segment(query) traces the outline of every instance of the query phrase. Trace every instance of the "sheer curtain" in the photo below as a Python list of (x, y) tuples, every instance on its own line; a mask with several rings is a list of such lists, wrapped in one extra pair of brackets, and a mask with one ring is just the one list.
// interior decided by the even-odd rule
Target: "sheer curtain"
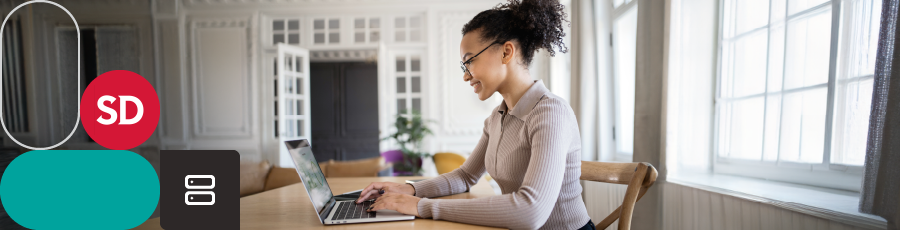
[[(900, 60), (894, 51), (898, 28), (897, 20), (899, 0), (883, 0), (880, 23), (880, 33), (876, 57), (874, 83), (865, 160), (865, 171), (860, 203), (860, 211), (884, 217), (888, 222), (888, 229), (897, 229), (900, 225), (900, 195), (900, 168), (896, 167), (900, 164), (900, 79), (891, 79), (892, 76), (900, 76), (900, 71), (896, 68), (892, 69), (892, 65), (900, 65)], [(847, 9), (853, 9), (855, 1), (847, 1)]]
[(690, 172), (709, 173), (712, 167), (711, 156), (712, 149), (713, 101), (715, 94), (716, 64), (717, 47), (713, 44), (717, 43), (717, 0), (671, 0), (669, 24), (668, 71), (666, 92), (665, 154), (670, 178), (677, 177), (680, 172)]
[[(114, 70), (126, 70), (134, 72), (140, 72), (137, 32), (132, 26), (91, 26), (81, 25), (81, 57), (78, 56), (77, 50), (79, 46), (78, 33), (73, 27), (60, 27), (56, 29), (56, 39), (58, 51), (59, 69), (64, 70), (75, 70), (80, 58), (81, 93), (87, 86), (91, 80), (106, 72)], [(76, 97), (66, 97), (62, 103), (64, 114), (76, 114), (78, 110)], [(68, 143), (82, 143), (91, 142), (83, 127), (79, 125), (76, 131)], [(60, 121), (59, 127), (72, 127), (77, 121), (75, 116), (64, 116)], [(80, 79), (60, 75), (59, 79), (63, 85), (76, 85)], [(75, 95), (77, 89), (73, 87), (61, 87), (62, 95)], [(61, 136), (68, 133), (60, 133)]]
[[(582, 146), (582, 160), (592, 161), (597, 159), (597, 150), (598, 146), (595, 141), (597, 130), (597, 108), (596, 104), (597, 86), (596, 52), (596, 40), (594, 30), (593, 2), (589, 0), (572, 0), (568, 5), (571, 24), (567, 43), (571, 53), (564, 54), (557, 51), (557, 57), (551, 59), (551, 76), (555, 76), (551, 80), (551, 90), (569, 91), (569, 95), (561, 96), (569, 100), (578, 120)], [(571, 76), (568, 80), (562, 79), (567, 76)], [(565, 5), (568, 1), (562, 1)]]

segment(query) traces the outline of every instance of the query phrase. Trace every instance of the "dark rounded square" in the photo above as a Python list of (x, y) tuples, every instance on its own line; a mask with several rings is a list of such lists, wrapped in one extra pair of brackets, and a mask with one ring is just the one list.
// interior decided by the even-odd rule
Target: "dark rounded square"
[[(234, 150), (163, 150), (160, 154), (160, 226), (167, 230), (176, 229), (240, 229), (239, 165), (240, 159), (239, 153)], [(203, 189), (192, 188), (198, 185), (211, 185), (214, 184), (213, 188)], [(186, 194), (189, 192), (211, 192), (216, 195)], [(208, 175), (212, 175), (215, 179), (204, 178)], [(193, 201), (194, 205), (187, 205)], [(213, 203), (208, 205), (203, 203)]]

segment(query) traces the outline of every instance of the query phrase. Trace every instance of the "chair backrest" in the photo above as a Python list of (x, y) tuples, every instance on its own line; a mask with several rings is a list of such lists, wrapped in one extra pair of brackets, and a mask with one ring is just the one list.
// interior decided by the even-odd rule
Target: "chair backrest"
[(379, 157), (368, 158), (364, 159), (347, 161), (338, 161), (330, 160), (324, 170), (326, 177), (371, 177), (378, 176), (378, 172), (389, 166), (385, 161), (384, 157), (379, 156)]
[(656, 169), (650, 164), (645, 162), (629, 163), (621, 163), (599, 162), (582, 161), (581, 170), (581, 180), (586, 180), (606, 183), (623, 184), (628, 185), (626, 191), (625, 198), (622, 204), (602, 221), (595, 225), (597, 229), (605, 229), (617, 219), (619, 219), (618, 230), (626, 230), (630, 229), (632, 216), (635, 203), (646, 193), (648, 188), (652, 186), (656, 180), (658, 173)]
[(446, 152), (436, 153), (433, 157), (438, 174), (444, 174), (452, 171), (460, 167), (467, 159), (463, 156), (455, 153)]
[(265, 180), (264, 190), (262, 191), (267, 191), (273, 189), (302, 182), (295, 168), (292, 167), (290, 168), (272, 167), (269, 172)]

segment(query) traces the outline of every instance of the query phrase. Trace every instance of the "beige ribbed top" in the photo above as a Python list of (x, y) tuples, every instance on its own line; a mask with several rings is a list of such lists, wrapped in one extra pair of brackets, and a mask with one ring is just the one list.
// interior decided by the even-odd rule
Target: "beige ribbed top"
[(577, 229), (583, 226), (590, 220), (581, 196), (582, 188), (580, 184), (581, 149), (580, 136), (574, 112), (564, 100), (553, 94), (540, 81), (536, 81), (517, 103), (513, 110), (508, 112), (505, 102), (501, 103), (486, 120), (482, 137), (469, 157), (460, 168), (432, 179), (413, 183), (417, 197), (436, 197), (465, 192), (487, 171), (501, 188), (502, 195), (476, 199), (422, 199), (417, 206), (420, 217), (439, 219), (458, 222), (515, 229)]

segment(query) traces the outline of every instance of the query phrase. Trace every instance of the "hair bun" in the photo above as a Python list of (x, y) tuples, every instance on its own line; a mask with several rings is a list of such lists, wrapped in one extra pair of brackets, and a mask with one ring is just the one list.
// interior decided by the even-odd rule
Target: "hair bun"
[(521, 47), (524, 64), (529, 65), (535, 52), (542, 48), (547, 50), (550, 55), (554, 57), (557, 47), (560, 52), (566, 53), (568, 49), (563, 42), (564, 32), (563, 22), (568, 22), (564, 4), (560, 4), (558, 0), (509, 0), (507, 3), (503, 3), (489, 10), (482, 11), (463, 27), (463, 34), (478, 29), (482, 29), (482, 39), (503, 42), (511, 40), (518, 40)]

